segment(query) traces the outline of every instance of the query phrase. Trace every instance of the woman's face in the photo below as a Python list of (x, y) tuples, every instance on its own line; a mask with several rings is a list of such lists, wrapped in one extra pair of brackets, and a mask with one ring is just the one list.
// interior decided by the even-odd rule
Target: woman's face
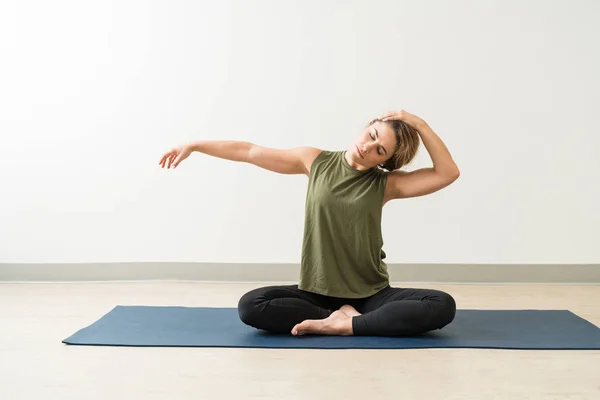
[(358, 169), (368, 169), (383, 163), (391, 158), (396, 147), (396, 138), (392, 127), (386, 122), (377, 121), (363, 130), (356, 138), (353, 144), (348, 150), (348, 155), (354, 167), (358, 166)]

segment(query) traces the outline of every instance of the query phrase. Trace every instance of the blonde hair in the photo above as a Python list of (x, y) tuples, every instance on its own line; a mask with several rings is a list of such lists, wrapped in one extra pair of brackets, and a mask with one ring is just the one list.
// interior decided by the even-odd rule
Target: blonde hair
[[(397, 120), (393, 120), (384, 122), (391, 126), (395, 134), (397, 143), (391, 157), (378, 166), (388, 171), (399, 169), (411, 162), (416, 155), (420, 144), (420, 137), (417, 130), (403, 121)], [(383, 121), (379, 118), (378, 118), (371, 121), (367, 126), (368, 127), (378, 121)]]

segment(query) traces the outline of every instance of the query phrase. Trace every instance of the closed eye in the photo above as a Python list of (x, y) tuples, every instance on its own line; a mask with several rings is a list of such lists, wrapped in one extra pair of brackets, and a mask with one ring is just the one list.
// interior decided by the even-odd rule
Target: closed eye
[[(381, 148), (386, 156), (388, 155), (386, 154), (388, 154), (386, 149), (384, 149), (386, 148), (382, 146), (379, 148)], [(374, 128), (376, 136), (377, 136), (378, 139), (379, 137), (378, 131)], [(382, 155), (381, 153), (380, 155)]]
[[(381, 149), (382, 149), (381, 145), (380, 148), (379, 146), (377, 150), (378, 154), (379, 155), (383, 155), (380, 150)], [(369, 133), (370, 138), (373, 140), (375, 140), (374, 135), (373, 137), (372, 133)], [(385, 152), (385, 149), (384, 150)]]

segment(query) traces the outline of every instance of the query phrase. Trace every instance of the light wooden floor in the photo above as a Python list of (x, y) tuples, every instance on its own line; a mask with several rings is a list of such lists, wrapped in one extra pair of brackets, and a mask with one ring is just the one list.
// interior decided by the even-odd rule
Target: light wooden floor
[[(600, 399), (600, 351), (527, 351), (458, 349), (390, 350), (312, 350), (90, 347), (62, 345), (61, 341), (79, 329), (92, 323), (116, 305), (171, 305), (235, 307), (241, 294), (260, 285), (250, 284), (161, 283), (128, 283), (12, 284), (0, 284), (0, 399), (253, 399), (486, 399)], [(459, 308), (546, 309), (568, 309), (600, 326), (600, 286), (471, 286), (409, 285), (446, 290), (455, 297)]]

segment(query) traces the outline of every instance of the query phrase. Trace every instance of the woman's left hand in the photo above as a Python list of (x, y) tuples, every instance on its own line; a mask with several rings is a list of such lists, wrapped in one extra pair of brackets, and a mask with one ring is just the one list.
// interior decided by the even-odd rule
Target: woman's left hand
[(413, 128), (418, 129), (425, 124), (424, 120), (404, 110), (402, 110), (395, 112), (389, 112), (383, 115), (381, 118), (382, 121), (400, 120), (412, 126)]

